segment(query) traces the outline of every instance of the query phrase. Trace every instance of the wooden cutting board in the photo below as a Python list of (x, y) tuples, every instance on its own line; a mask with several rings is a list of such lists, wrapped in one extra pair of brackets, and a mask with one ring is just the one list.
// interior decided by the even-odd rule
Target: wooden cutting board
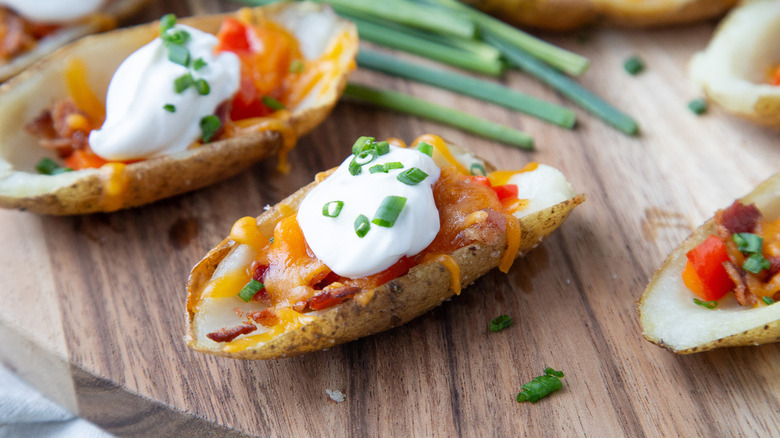
[[(588, 56), (594, 65), (581, 80), (585, 86), (634, 115), (643, 126), (640, 138), (625, 137), (577, 108), (578, 128), (567, 131), (503, 109), (428, 87), (366, 71), (357, 71), (353, 80), (403, 91), (528, 131), (536, 138), (538, 153), (521, 152), (447, 127), (349, 102), (340, 103), (327, 121), (301, 141), (291, 156), (293, 170), (287, 175), (276, 173), (273, 160), (214, 186), (130, 211), (75, 217), (46, 217), (18, 211), (0, 211), (0, 300), (0, 357), (3, 363), (64, 406), (115, 434), (146, 436), (197, 436), (215, 433), (272, 436), (519, 436), (770, 436), (780, 431), (780, 344), (719, 350), (682, 357), (671, 354), (643, 340), (633, 304), (660, 263), (696, 226), (780, 168), (780, 134), (735, 119), (716, 109), (698, 118), (685, 107), (697, 93), (685, 77), (689, 55), (704, 46), (715, 27), (711, 24), (659, 31), (595, 30), (585, 43), (575, 36), (550, 36), (550, 41)], [(504, 168), (519, 168), (532, 159), (559, 167), (587, 198), (562, 228), (505, 274), (495, 271), (480, 279), (460, 296), (400, 328), (302, 357), (266, 362), (237, 361), (194, 353), (184, 345), (184, 284), (191, 267), (227, 234), (236, 218), (257, 214), (311, 180), (316, 172), (339, 164), (358, 135), (411, 139), (428, 131), (468, 146)], [(563, 390), (536, 404), (514, 402), (521, 384), (540, 374), (547, 365), (566, 371)], [(158, 1), (138, 21), (151, 20), (167, 12), (185, 15), (235, 9), (229, 1)], [(554, 102), (572, 105), (533, 79), (513, 72), (504, 81), (514, 88)], [(622, 71), (622, 61), (635, 53), (646, 59), (647, 71), (633, 78)], [(489, 333), (488, 321), (501, 314), (512, 315), (515, 325), (501, 333)], [(347, 396), (343, 403), (331, 402), (325, 390), (339, 390)]]

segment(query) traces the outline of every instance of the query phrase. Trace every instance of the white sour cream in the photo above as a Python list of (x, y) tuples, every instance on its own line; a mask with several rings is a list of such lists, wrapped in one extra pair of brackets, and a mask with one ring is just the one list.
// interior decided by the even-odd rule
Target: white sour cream
[[(178, 25), (174, 28), (187, 31), (191, 36), (185, 45), (189, 51), (191, 60), (201, 58), (208, 64), (196, 71), (168, 60), (168, 51), (160, 37), (155, 39), (126, 58), (116, 71), (110, 82), (106, 102), (106, 119), (101, 129), (92, 131), (89, 137), (90, 146), (96, 154), (107, 160), (131, 160), (184, 151), (201, 136), (200, 120), (205, 116), (213, 114), (218, 106), (237, 92), (240, 84), (240, 62), (237, 56), (231, 52), (213, 53), (218, 41), (215, 36), (184, 25)], [(210, 86), (209, 94), (201, 96), (193, 86), (178, 94), (174, 91), (174, 80), (188, 73), (195, 79), (204, 79)], [(173, 105), (176, 111), (170, 112), (164, 109), (164, 105)]]
[(65, 23), (83, 18), (96, 12), (103, 6), (106, 0), (0, 0), (0, 6), (7, 6), (29, 21), (51, 23)]
[[(414, 149), (407, 149), (390, 146), (390, 152), (363, 166), (360, 175), (354, 176), (348, 171), (353, 156), (348, 157), (334, 173), (310, 191), (300, 206), (297, 218), (306, 241), (315, 256), (337, 274), (344, 277), (357, 278), (381, 272), (395, 263), (404, 255), (411, 256), (420, 252), (432, 242), (440, 228), (438, 211), (434, 201), (432, 187), (440, 175), (440, 170), (429, 156)], [(356, 218), (361, 214), (372, 220), (378, 208), (386, 196), (399, 196), (407, 198), (406, 204), (393, 227), (389, 228), (372, 224), (367, 234), (361, 238), (357, 236), (354, 225)], [(413, 167), (420, 169), (429, 175), (423, 181), (415, 185), (408, 185), (397, 180), (398, 174)], [(343, 207), (337, 218), (325, 217), (322, 212), (323, 206), (330, 201), (343, 201)], [(390, 162), (402, 162), (404, 169), (394, 169), (386, 173), (369, 173), (369, 167)]]
[(572, 198), (575, 193), (565, 176), (556, 168), (543, 164), (539, 164), (535, 170), (527, 172), (521, 172), (514, 175), (507, 181), (507, 184), (515, 184), (518, 188), (518, 199), (528, 199), (529, 203), (527, 207), (514, 213), (515, 217), (523, 217)]

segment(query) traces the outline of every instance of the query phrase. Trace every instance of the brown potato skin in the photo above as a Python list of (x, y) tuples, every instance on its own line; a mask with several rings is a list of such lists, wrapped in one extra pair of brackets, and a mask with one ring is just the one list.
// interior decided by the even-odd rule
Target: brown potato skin
[(587, 0), (465, 0), (471, 5), (502, 20), (507, 21), (519, 26), (558, 31), (568, 31), (579, 28), (594, 21), (598, 14), (592, 2)]
[[(236, 243), (226, 238), (194, 267), (187, 282), (187, 341), (190, 348), (206, 353), (241, 359), (271, 359), (294, 356), (330, 347), (399, 326), (437, 306), (454, 295), (454, 291), (450, 288), (450, 272), (437, 262), (423, 264), (413, 267), (408, 273), (377, 288), (371, 300), (365, 305), (349, 300), (328, 310), (313, 321), (295, 330), (280, 335), (259, 347), (236, 352), (225, 352), (220, 350), (200, 349), (196, 344), (193, 322), (195, 315), (195, 308), (200, 299), (200, 295), (219, 263)], [(543, 239), (563, 223), (572, 209), (584, 201), (584, 195), (578, 195), (569, 200), (518, 220), (522, 230), (521, 244), (518, 256), (537, 246)], [(500, 241), (492, 245), (473, 244), (459, 249), (450, 254), (460, 266), (461, 283), (464, 288), (493, 268), (497, 267), (506, 248), (506, 239), (503, 235)], [(262, 232), (270, 231), (283, 216), (278, 205), (258, 217), (258, 226)], [(311, 183), (281, 202), (296, 210), (304, 197), (317, 183)]]

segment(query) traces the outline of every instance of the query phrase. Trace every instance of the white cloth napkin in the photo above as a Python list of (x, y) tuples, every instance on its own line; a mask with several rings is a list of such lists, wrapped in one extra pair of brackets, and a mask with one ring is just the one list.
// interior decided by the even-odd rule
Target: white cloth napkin
[(14, 375), (10, 370), (0, 364), (0, 438), (33, 437), (60, 437), (108, 438), (112, 436), (92, 424), (78, 417), (52, 401)]

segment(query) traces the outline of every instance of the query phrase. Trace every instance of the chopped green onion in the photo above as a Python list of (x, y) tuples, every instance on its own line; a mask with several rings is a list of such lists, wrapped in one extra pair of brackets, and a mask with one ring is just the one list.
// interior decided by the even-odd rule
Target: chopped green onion
[(404, 167), (402, 163), (400, 162), (389, 162), (384, 165), (387, 170), (400, 169)]
[(177, 17), (173, 14), (166, 14), (160, 19), (159, 28), (160, 34), (163, 34), (175, 26)]
[(238, 294), (238, 297), (242, 299), (243, 301), (248, 302), (256, 295), (258, 291), (265, 286), (259, 281), (252, 279), (242, 288)]
[(55, 175), (66, 172), (73, 171), (73, 169), (66, 167), (60, 166), (57, 162), (50, 158), (44, 157), (36, 164), (35, 169), (40, 173), (46, 175)]
[(631, 75), (636, 75), (640, 73), (644, 70), (645, 65), (641, 58), (637, 56), (632, 56), (626, 60), (623, 65), (625, 71)]
[(471, 174), (473, 175), (486, 176), (486, 172), (484, 168), (481, 164), (477, 163), (473, 163), (469, 169)]
[(377, 153), (375, 149), (366, 149), (361, 152), (353, 157), (350, 163), (349, 168), (350, 173), (354, 176), (361, 174), (362, 166), (373, 162), (377, 157)]
[(490, 323), (490, 331), (494, 332), (498, 332), (509, 327), (512, 323), (512, 319), (507, 315), (501, 315), (493, 319)]
[(757, 274), (763, 270), (771, 268), (771, 263), (760, 254), (751, 254), (745, 261), (742, 267), (744, 270), (752, 273)]
[(170, 29), (163, 33), (160, 37), (166, 45), (170, 46), (173, 45), (182, 45), (186, 43), (190, 38), (190, 34), (186, 31), (182, 29)]
[(195, 85), (195, 81), (190, 73), (187, 73), (179, 77), (174, 80), (174, 89), (177, 94), (181, 94), (191, 86)]
[(170, 61), (188, 68), (190, 61), (190, 51), (186, 47), (179, 45), (170, 45), (168, 48), (168, 58)]
[(176, 107), (172, 104), (165, 104), (163, 107), (164, 110), (169, 112), (173, 113), (176, 111)]
[(688, 107), (690, 111), (697, 115), (702, 115), (707, 111), (708, 107), (707, 101), (703, 98), (699, 98), (692, 100), (688, 103)]
[(272, 110), (280, 110), (285, 109), (285, 105), (283, 104), (279, 101), (270, 96), (266, 95), (261, 98), (262, 103)]
[(361, 214), (356, 219), (354, 223), (354, 228), (356, 233), (358, 237), (363, 238), (367, 234), (370, 229), (370, 222), (366, 216)]
[(343, 201), (331, 201), (323, 205), (322, 212), (323, 216), (329, 217), (333, 218), (338, 217), (343, 207), (344, 203)]
[(563, 371), (557, 371), (547, 366), (544, 375), (537, 377), (531, 381), (522, 385), (522, 391), (517, 395), (516, 402), (523, 402), (528, 401), (534, 403), (554, 392), (562, 388), (562, 383), (560, 379), (564, 376)]
[(761, 253), (763, 244), (763, 239), (762, 237), (752, 233), (734, 233), (732, 236), (733, 241), (738, 245), (738, 250), (743, 253), (751, 254), (756, 253)]
[(698, 305), (704, 307), (708, 309), (714, 309), (718, 306), (718, 301), (715, 300), (711, 301), (704, 301), (694, 297), (693, 302)]
[(413, 96), (390, 90), (382, 90), (352, 83), (348, 83), (345, 89), (344, 95), (387, 108), (454, 126), (469, 132), (527, 150), (534, 150), (533, 138), (526, 133), (447, 107), (426, 101)]
[(775, 303), (776, 302), (773, 298), (768, 296), (764, 296), (762, 299), (763, 302), (767, 305), (771, 305)]
[(636, 135), (639, 129), (638, 124), (632, 118), (611, 105), (563, 74), (553, 68), (548, 66), (521, 49), (510, 47), (490, 34), (485, 34), (484, 38), (500, 49), (511, 63), (526, 72), (536, 77), (561, 93), (574, 102), (619, 130), (629, 135)]
[(389, 142), (385, 141), (381, 141), (374, 144), (375, 147), (378, 155), (381, 156), (386, 154), (389, 153)]
[(214, 115), (208, 115), (200, 120), (200, 125), (202, 133), (202, 139), (203, 143), (208, 143), (217, 132), (221, 126), (221, 123), (218, 117)]
[(430, 144), (423, 142), (419, 142), (417, 145), (416, 149), (421, 152), (429, 156), (432, 156), (434, 147)]
[(361, 49), (358, 55), (357, 60), (359, 66), (406, 78), (456, 92), (522, 112), (565, 128), (572, 128), (576, 121), (576, 114), (570, 109), (541, 100), (493, 82), (483, 80), (438, 68), (413, 63), (400, 58), (369, 49)]
[(208, 83), (208, 82), (203, 79), (198, 79), (195, 83), (195, 87), (199, 94), (202, 95), (208, 95), (210, 92), (210, 87)]
[(428, 174), (416, 167), (412, 167), (402, 172), (397, 175), (397, 180), (405, 184), (410, 185), (414, 185), (418, 184), (427, 178)]
[(304, 70), (304, 64), (301, 60), (297, 59), (292, 61), (289, 67), (289, 72), (291, 73), (298, 74), (303, 72)]
[(406, 203), (407, 199), (408, 198), (396, 196), (386, 196), (382, 202), (376, 212), (372, 223), (384, 227), (392, 227), (401, 213)]
[(369, 172), (373, 174), (376, 173), (388, 173), (388, 170), (384, 164), (378, 164), (369, 168)]
[(193, 63), (192, 68), (196, 71), (197, 71), (204, 67), (208, 65), (203, 58), (197, 58)]
[(365, 136), (361, 136), (354, 143), (352, 148), (352, 152), (354, 155), (358, 155), (372, 145), (375, 139), (374, 137)]

